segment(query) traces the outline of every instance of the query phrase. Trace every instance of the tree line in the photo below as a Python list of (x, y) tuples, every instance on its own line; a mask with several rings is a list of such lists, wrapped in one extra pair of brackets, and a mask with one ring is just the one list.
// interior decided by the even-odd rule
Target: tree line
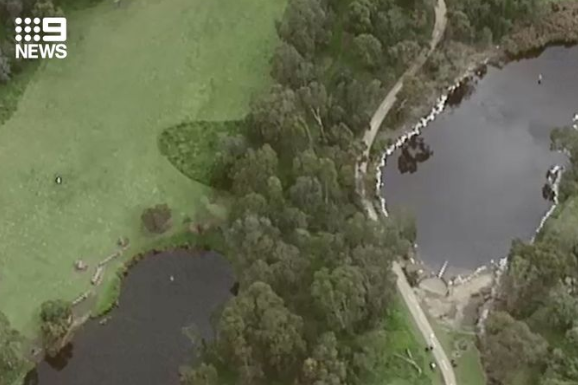
[[(227, 377), (240, 384), (298, 383), (303, 384), (357, 384), (373, 370), (371, 357), (378, 355), (362, 341), (380, 325), (392, 301), (395, 290), (390, 267), (393, 259), (405, 253), (411, 244), (406, 227), (390, 219), (377, 222), (368, 219), (359, 203), (355, 187), (355, 166), (364, 149), (358, 137), (367, 127), (374, 106), (384, 93), (382, 81), (371, 73), (397, 73), (396, 62), (387, 60), (408, 53), (403, 44), (392, 51), (382, 47), (395, 46), (404, 38), (419, 35), (419, 26), (427, 21), (428, 2), (380, 1), (290, 0), (277, 29), (281, 42), (272, 59), (270, 72), (275, 82), (269, 92), (257, 99), (242, 124), (242, 133), (225, 138), (212, 174), (212, 184), (230, 192), (234, 195), (227, 224), (223, 228), (227, 249), (239, 282), (239, 293), (225, 305), (218, 322), (216, 340), (205, 348), (203, 363), (183, 374), (183, 384), (219, 384)], [(351, 47), (360, 54), (352, 62), (331, 55)], [(422, 18), (422, 24), (415, 24), (416, 18)]]
[(486, 44), (499, 43), (501, 39), (511, 31), (515, 24), (524, 23), (529, 24), (538, 19), (546, 3), (539, 0), (447, 0), (448, 12), (448, 34), (452, 39), (468, 43), (480, 42)]
[[(532, 245), (518, 241), (514, 242), (509, 255), (508, 266), (501, 289), (499, 305), (487, 321), (487, 335), (482, 341), (484, 360), (488, 375), (493, 384), (508, 385), (522, 374), (533, 378), (530, 384), (543, 385), (568, 385), (578, 383), (578, 243), (572, 223), (562, 223), (555, 226), (548, 223)], [(564, 149), (569, 153), (570, 164), (564, 173), (560, 187), (559, 199), (562, 209), (568, 200), (578, 198), (578, 131), (571, 128), (563, 128), (552, 131), (552, 146), (556, 149)]]

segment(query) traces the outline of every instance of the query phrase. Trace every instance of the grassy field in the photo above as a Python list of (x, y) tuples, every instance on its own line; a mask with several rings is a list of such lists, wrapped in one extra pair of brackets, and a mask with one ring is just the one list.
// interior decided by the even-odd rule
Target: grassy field
[(454, 369), (457, 382), (461, 385), (486, 385), (485, 373), (482, 365), (480, 353), (476, 346), (476, 337), (473, 331), (460, 331), (450, 330), (444, 327), (434, 320), (430, 320), (435, 332), (448, 355), (459, 354), (455, 359), (458, 366)]
[[(193, 216), (197, 207), (211, 191), (207, 187), (184, 176), (159, 153), (157, 139), (162, 130), (180, 123), (198, 120), (236, 120), (246, 113), (250, 98), (268, 86), (268, 59), (276, 44), (274, 22), (282, 13), (285, 0), (125, 0), (120, 8), (105, 0), (95, 7), (69, 13), (68, 58), (44, 62), (33, 76), (20, 99), (17, 111), (0, 128), (0, 279), (0, 308), (15, 326), (29, 336), (36, 330), (35, 314), (42, 301), (55, 298), (72, 299), (90, 287), (90, 273), (74, 273), (73, 262), (81, 258), (92, 266), (115, 250), (117, 239), (121, 236), (130, 238), (131, 246), (123, 259), (156, 241), (142, 233), (140, 215), (144, 207), (167, 202), (173, 211), (175, 225)], [(62, 175), (64, 184), (54, 184), (56, 173)]]
[[(430, 370), (429, 364), (434, 361), (433, 356), (425, 351), (426, 341), (421, 338), (421, 334), (402, 299), (398, 296), (390, 314), (384, 321), (383, 329), (374, 334), (371, 339), (367, 341), (367, 345), (372, 345), (379, 354), (376, 358), (378, 362), (376, 366), (379, 369), (363, 382), (367, 385), (439, 385), (444, 384), (440, 372)], [(408, 350), (415, 364), (422, 370), (420, 374), (416, 367), (401, 357), (408, 358)]]

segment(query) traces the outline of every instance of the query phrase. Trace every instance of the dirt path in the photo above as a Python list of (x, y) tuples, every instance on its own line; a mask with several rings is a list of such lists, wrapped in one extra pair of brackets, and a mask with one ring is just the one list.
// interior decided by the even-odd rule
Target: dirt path
[(399, 93), (403, 87), (403, 81), (405, 77), (413, 75), (420, 69), (437, 46), (443, 36), (447, 24), (446, 9), (446, 5), (444, 0), (438, 0), (435, 9), (435, 23), (429, 49), (417, 57), (406, 71), (398, 80), (383, 100), (372, 117), (369, 129), (364, 133), (363, 141), (365, 145), (365, 149), (361, 160), (356, 168), (356, 178), (358, 190), (362, 198), (364, 206), (372, 219), (377, 219), (377, 214), (373, 205), (366, 197), (364, 178), (367, 173), (367, 169), (370, 151), (379, 130), (385, 118), (396, 101)]
[(415, 322), (422, 334), (428, 345), (433, 347), (432, 353), (442, 374), (445, 385), (457, 385), (455, 374), (449, 359), (441, 344), (436, 336), (430, 323), (419, 303), (417, 297), (408, 282), (399, 263), (394, 262), (393, 266), (393, 270), (397, 277), (396, 282), (398, 290), (402, 296)]
[[(403, 87), (404, 77), (414, 75), (423, 65), (441, 40), (447, 24), (445, 0), (438, 0), (435, 9), (435, 23), (429, 49), (418, 56), (385, 97), (371, 119), (369, 129), (364, 133), (363, 141), (366, 147), (362, 158), (356, 168), (356, 183), (364, 206), (369, 216), (374, 220), (378, 220), (378, 215), (371, 200), (366, 197), (365, 182), (370, 151), (382, 123), (397, 99), (399, 93)], [(412, 316), (424, 338), (433, 348), (433, 354), (443, 377), (445, 385), (457, 385), (455, 374), (447, 355), (443, 349), (422, 309), (416, 296), (399, 264), (394, 261), (393, 270), (397, 277), (396, 282), (397, 287)]]

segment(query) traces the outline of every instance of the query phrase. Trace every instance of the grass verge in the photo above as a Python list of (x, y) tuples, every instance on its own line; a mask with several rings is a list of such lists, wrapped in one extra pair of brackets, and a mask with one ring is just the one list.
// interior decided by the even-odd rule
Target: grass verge
[(451, 330), (434, 320), (430, 320), (431, 323), (439, 340), (447, 354), (456, 361), (457, 365), (454, 369), (457, 382), (461, 385), (487, 385), (480, 354), (476, 346), (476, 336), (474, 332), (465, 330), (461, 331)]
[[(383, 322), (383, 327), (372, 335), (368, 342), (378, 353), (376, 371), (363, 382), (367, 385), (443, 385), (441, 374), (430, 369), (429, 364), (434, 360), (430, 353), (425, 352), (426, 341), (422, 339), (420, 332), (403, 300), (398, 294), (389, 314)], [(420, 369), (421, 374), (416, 367), (401, 357), (408, 358), (408, 352), (410, 352), (412, 359)]]

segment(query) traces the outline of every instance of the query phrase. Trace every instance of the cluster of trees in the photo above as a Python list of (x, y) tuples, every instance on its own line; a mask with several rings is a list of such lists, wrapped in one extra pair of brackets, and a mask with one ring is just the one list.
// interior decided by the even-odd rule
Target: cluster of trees
[(539, 0), (448, 0), (448, 33), (452, 39), (468, 43), (475, 42), (481, 42), (487, 44), (500, 41), (503, 36), (510, 32), (515, 23), (537, 20), (545, 3)]
[(62, 347), (64, 342), (64, 339), (70, 330), (73, 321), (72, 312), (72, 306), (70, 302), (58, 300), (44, 302), (41, 306), (40, 316), (41, 324), (41, 333), (43, 345), (48, 355), (56, 355)]
[(295, 104), (305, 104), (303, 110), (315, 119), (315, 123), (325, 123), (326, 119), (336, 122), (342, 122), (355, 133), (365, 128), (371, 114), (384, 91), (382, 83), (388, 85), (408, 66), (408, 62), (419, 52), (421, 43), (429, 38), (433, 21), (433, 12), (430, 2), (426, 0), (403, 1), (399, 0), (357, 0), (350, 2), (339, 0), (291, 0), (288, 5), (284, 17), (278, 24), (278, 32), (282, 42), (276, 51), (272, 61), (272, 75), (279, 84), (277, 90), (271, 93), (270, 98), (287, 105), (288, 110), (273, 113), (291, 114)]
[(6, 83), (12, 78), (13, 74), (18, 73), (23, 67), (23, 61), (20, 61), (15, 58), (15, 41), (14, 22), (16, 18), (35, 17), (45, 17), (62, 15), (63, 13), (58, 1), (54, 2), (51, 0), (0, 0), (0, 25), (3, 30), (0, 36), (0, 83)]
[[(0, 384), (13, 384), (17, 381), (30, 364), (24, 353), (26, 341), (16, 330), (12, 328), (6, 316), (0, 311)], [(40, 314), (40, 322), (42, 342), (48, 355), (54, 355), (58, 353), (64, 341), (63, 340), (70, 330), (72, 322), (72, 308), (70, 302), (60, 301), (47, 301), (41, 305)]]
[[(485, 363), (489, 377), (496, 384), (511, 384), (513, 378), (523, 372), (532, 373), (538, 385), (566, 385), (578, 383), (578, 239), (550, 229), (547, 225), (534, 244), (525, 244), (518, 241), (514, 242), (510, 251), (508, 268), (503, 281), (499, 311), (492, 313), (487, 324), (487, 335), (482, 344)], [(568, 128), (554, 130), (552, 136), (554, 148), (565, 148), (570, 156), (570, 164), (562, 180), (560, 200), (563, 204), (566, 199), (578, 196), (577, 182), (578, 150), (578, 131)]]
[(24, 340), (20, 334), (16, 330), (12, 329), (8, 320), (4, 314), (0, 311), (0, 384), (12, 384), (19, 378), (26, 365), (26, 361), (22, 356), (22, 347)]
[(431, 3), (426, 1), (362, 0), (356, 0), (349, 3), (344, 19), (345, 30), (353, 36), (352, 42), (354, 51), (363, 64), (371, 70), (375, 70), (385, 63), (403, 69), (407, 67), (410, 60), (416, 56), (421, 49), (421, 45), (427, 43), (433, 24), (433, 15)]
[[(319, 0), (291, 0), (277, 29), (282, 42), (272, 60), (272, 76), (275, 82), (270, 91), (255, 102), (243, 124), (243, 134), (225, 138), (213, 175), (213, 184), (231, 192), (235, 199), (223, 230), (230, 257), (239, 282), (239, 292), (223, 309), (217, 328), (217, 340), (206, 349), (204, 363), (182, 376), (186, 385), (217, 384), (222, 382), (223, 368), (241, 384), (299, 383), (304, 384), (356, 384), (372, 369), (370, 357), (376, 354), (363, 342), (382, 322), (395, 291), (390, 269), (393, 258), (406, 252), (412, 243), (404, 237), (412, 230), (389, 220), (378, 222), (368, 219), (359, 203), (355, 188), (355, 166), (363, 148), (357, 136), (365, 130), (371, 113), (367, 102), (382, 96), (380, 81), (365, 78), (354, 68), (346, 68), (336, 72), (326, 66), (329, 46), (344, 19), (348, 21), (347, 31), (355, 32), (359, 44), (368, 46), (367, 55), (373, 57), (375, 47), (391, 45), (402, 35), (382, 32), (393, 28), (417, 30), (413, 18), (418, 14), (426, 20), (428, 8), (404, 1), (357, 1), (344, 5), (343, 1)], [(376, 45), (370, 36), (374, 33), (381, 38)]]

